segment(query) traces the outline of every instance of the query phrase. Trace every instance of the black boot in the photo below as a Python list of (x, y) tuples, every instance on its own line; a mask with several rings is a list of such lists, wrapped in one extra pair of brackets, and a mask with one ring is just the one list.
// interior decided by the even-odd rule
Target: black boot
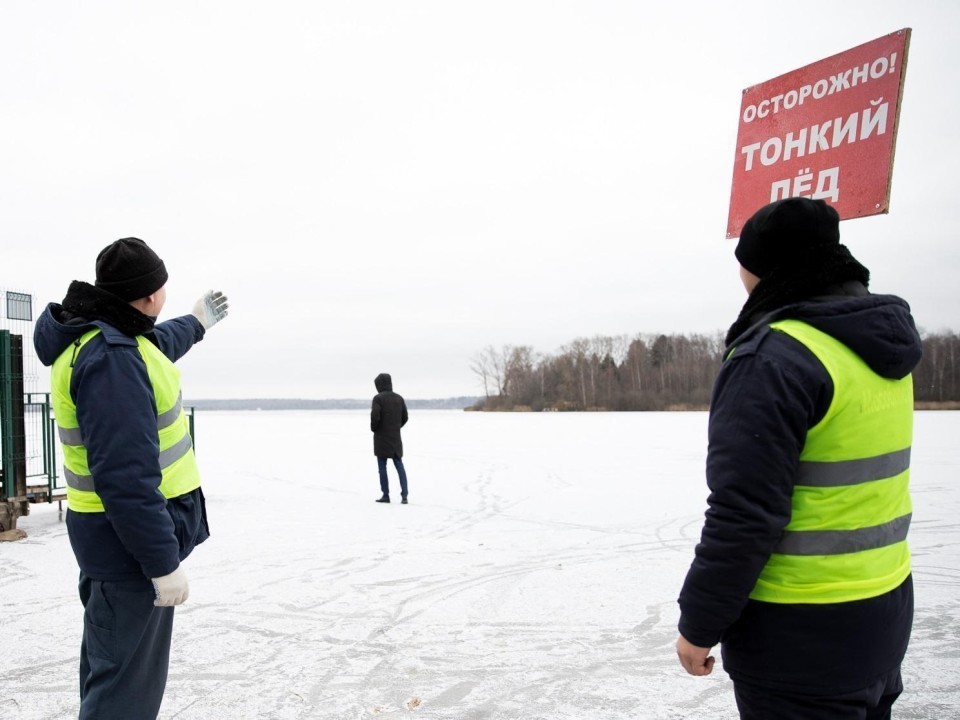
[(401, 501), (401, 504), (408, 504), (407, 498), (405, 497), (403, 497)]
[(390, 503), (390, 499), (388, 494), (384, 494), (380, 499), (376, 500), (376, 502), (381, 503)]

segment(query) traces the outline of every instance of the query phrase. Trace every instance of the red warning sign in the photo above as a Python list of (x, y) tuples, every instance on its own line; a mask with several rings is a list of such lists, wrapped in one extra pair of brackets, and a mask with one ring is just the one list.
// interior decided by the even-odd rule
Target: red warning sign
[(741, 109), (726, 237), (738, 237), (745, 221), (760, 207), (781, 198), (799, 196), (825, 199), (846, 219), (888, 212), (894, 153), (911, 30), (906, 28), (744, 90)]

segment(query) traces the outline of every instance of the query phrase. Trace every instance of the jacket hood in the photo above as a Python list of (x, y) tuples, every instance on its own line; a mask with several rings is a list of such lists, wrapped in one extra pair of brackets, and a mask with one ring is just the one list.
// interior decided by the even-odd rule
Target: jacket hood
[(39, 359), (46, 366), (50, 366), (65, 349), (94, 327), (114, 328), (123, 334), (132, 337), (150, 332), (154, 326), (154, 320), (140, 312), (116, 296), (84, 282), (74, 281), (69, 287), (62, 304), (49, 303), (38, 319), (34, 331), (34, 345)]
[(386, 373), (380, 373), (375, 379), (375, 386), (378, 392), (392, 391), (392, 382), (391, 375)]
[(901, 379), (912, 372), (922, 358), (922, 342), (906, 301), (893, 295), (868, 295), (861, 297), (841, 297), (802, 302), (781, 309), (764, 320), (765, 324), (777, 319), (791, 318), (803, 321), (843, 343), (869, 365), (872, 370), (882, 377), (890, 379)]
[(34, 345), (39, 359), (44, 366), (51, 366), (64, 350), (94, 326), (90, 323), (86, 322), (80, 324), (68, 324), (61, 321), (62, 306), (55, 303), (49, 303), (37, 320), (34, 331)]

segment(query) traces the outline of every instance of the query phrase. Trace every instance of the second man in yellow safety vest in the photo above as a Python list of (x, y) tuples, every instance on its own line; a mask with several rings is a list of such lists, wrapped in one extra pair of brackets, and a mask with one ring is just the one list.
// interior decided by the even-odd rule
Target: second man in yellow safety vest
[(913, 412), (912, 371), (921, 358), (921, 342), (907, 303), (892, 295), (872, 295), (867, 289), (870, 274), (839, 241), (839, 214), (822, 200), (791, 198), (763, 207), (745, 223), (736, 250), (748, 299), (727, 337), (727, 354), (716, 381), (710, 409), (707, 478), (710, 494), (700, 542), (680, 594), (678, 657), (690, 674), (708, 675), (714, 662), (709, 649), (720, 642), (724, 668), (732, 678), (738, 710), (744, 720), (802, 720), (812, 718), (886, 718), (902, 687), (900, 669), (912, 629), (913, 595), (907, 534), (911, 518), (909, 475)]

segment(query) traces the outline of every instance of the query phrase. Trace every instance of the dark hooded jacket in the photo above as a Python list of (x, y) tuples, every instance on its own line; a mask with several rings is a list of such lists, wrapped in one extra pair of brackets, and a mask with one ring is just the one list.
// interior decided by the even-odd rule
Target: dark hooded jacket
[(921, 341), (906, 302), (892, 295), (870, 295), (862, 284), (854, 282), (835, 289), (841, 294), (795, 302), (775, 310), (733, 340), (736, 352), (724, 362), (715, 384), (710, 408), (707, 481), (710, 492), (701, 539), (679, 597), (681, 634), (695, 646), (710, 647), (722, 640), (724, 667), (733, 679), (786, 688), (819, 688), (828, 693), (856, 690), (899, 667), (909, 639), (913, 607), (912, 579), (887, 594), (861, 601), (821, 605), (761, 603), (747, 598), (790, 518), (793, 481), (808, 431), (824, 417), (834, 394), (829, 374), (813, 353), (791, 336), (771, 330), (768, 323), (785, 318), (801, 320), (841, 341), (883, 378), (900, 379), (910, 374), (921, 358)]
[(154, 343), (174, 363), (204, 337), (204, 327), (192, 314), (158, 324), (113, 294), (82, 282), (72, 282), (62, 304), (50, 303), (35, 323), (34, 344), (40, 361), (48, 367), (87, 331), (99, 326), (101, 331), (76, 354), (70, 387), (96, 491), (104, 504), (105, 513), (67, 512), (68, 534), (81, 571), (96, 580), (120, 580), (161, 577), (174, 571), (193, 548), (209, 536), (201, 488), (168, 502), (158, 491), (161, 479), (156, 400), (146, 367), (135, 340), (139, 334)]
[(392, 380), (390, 374), (382, 373), (375, 378), (375, 384), (378, 394), (373, 398), (371, 412), (371, 429), (374, 434), (374, 453), (377, 457), (388, 458), (403, 458), (403, 449), (401, 437), (401, 429), (408, 420), (408, 413), (403, 397), (392, 390)]

